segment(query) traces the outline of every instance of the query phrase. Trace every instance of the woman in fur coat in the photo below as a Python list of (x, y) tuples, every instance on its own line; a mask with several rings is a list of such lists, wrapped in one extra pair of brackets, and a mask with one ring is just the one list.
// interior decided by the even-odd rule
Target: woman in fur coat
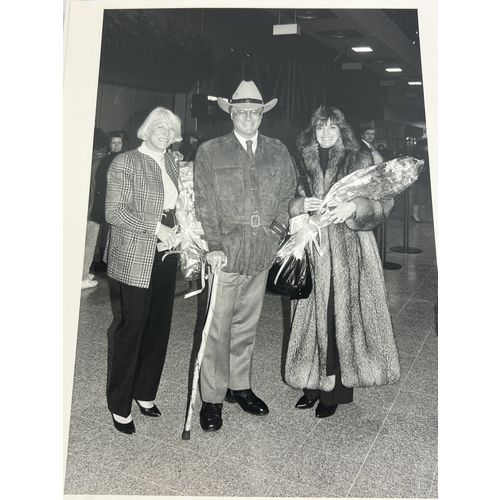
[[(321, 255), (315, 250), (307, 249), (311, 266), (313, 288), (309, 298), (292, 301), (292, 324), (285, 369), (285, 381), (293, 387), (303, 389), (304, 393), (295, 406), (300, 409), (311, 408), (320, 400), (315, 412), (318, 419), (334, 415), (338, 405), (353, 402), (353, 388), (395, 383), (400, 377), (399, 357), (393, 333), (382, 267), (377, 245), (372, 230), (387, 218), (395, 202), (391, 197), (379, 201), (356, 197), (352, 201), (340, 203), (334, 210), (333, 223), (321, 230)], [(297, 195), (289, 204), (290, 217), (314, 211), (321, 207), (322, 200), (333, 184), (355, 170), (369, 166), (372, 162), (369, 155), (360, 151), (359, 145), (342, 112), (334, 107), (321, 107), (313, 113), (309, 126), (297, 139), (299, 180)]]

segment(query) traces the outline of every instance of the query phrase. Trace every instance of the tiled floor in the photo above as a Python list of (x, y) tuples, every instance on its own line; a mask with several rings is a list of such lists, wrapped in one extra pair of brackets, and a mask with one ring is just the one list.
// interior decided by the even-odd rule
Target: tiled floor
[(283, 318), (287, 311), (287, 301), (274, 295), (266, 295), (255, 352), (253, 388), (269, 405), (270, 415), (252, 418), (236, 405), (225, 404), (223, 411), (224, 425), (218, 433), (203, 433), (198, 422), (199, 400), (196, 405), (190, 440), (181, 439), (191, 381), (193, 360), (199, 345), (201, 330), (196, 311), (204, 308), (204, 297), (183, 298), (190, 285), (180, 280), (174, 310), (172, 333), (157, 402), (164, 415), (156, 420), (142, 416), (136, 407), (132, 410), (138, 433), (132, 436), (120, 434), (113, 427), (105, 399), (107, 336), (118, 313), (116, 290), (102, 273), (96, 274), (99, 286), (82, 292), (66, 471), (65, 492), (68, 497), (80, 495), (176, 496), (411, 498), (437, 498), (438, 401), (437, 271), (433, 227), (429, 210), (424, 223), (410, 223), (409, 246), (423, 250), (414, 254), (393, 252), (389, 248), (403, 246), (403, 225), (400, 199), (387, 223), (387, 261), (400, 264), (402, 269), (385, 271), (402, 371), (402, 378), (396, 385), (355, 390), (353, 404), (341, 406), (333, 417), (319, 420), (314, 417), (314, 410), (295, 410), (294, 404), (302, 392), (289, 387), (282, 381), (282, 365), (287, 336)]

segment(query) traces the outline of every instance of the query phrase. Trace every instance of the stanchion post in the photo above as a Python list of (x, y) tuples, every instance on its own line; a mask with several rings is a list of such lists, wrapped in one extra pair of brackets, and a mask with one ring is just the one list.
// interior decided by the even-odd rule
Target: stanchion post
[(386, 240), (386, 220), (381, 225), (381, 247), (380, 252), (381, 250), (381, 259), (383, 268), (389, 270), (396, 270), (401, 269), (402, 265), (395, 263), (386, 261), (386, 247), (387, 249)]
[(409, 208), (409, 190), (408, 188), (403, 192), (404, 198), (404, 224), (403, 247), (391, 247), (390, 250), (399, 253), (409, 253), (413, 254), (420, 253), (423, 251), (421, 249), (415, 248), (409, 246), (409, 219), (410, 215)]

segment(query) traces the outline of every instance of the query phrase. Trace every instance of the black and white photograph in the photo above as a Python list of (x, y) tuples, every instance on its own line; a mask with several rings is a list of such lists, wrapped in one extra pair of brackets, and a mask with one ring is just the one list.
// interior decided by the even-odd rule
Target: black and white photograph
[(64, 416), (64, 497), (68, 499), (193, 497), (376, 498), (438, 498), (438, 422), (437, 95), (437, 7), (430, 1), (358, 1), (246, 3), (139, 1), (67, 1), (65, 9), (64, 114)]

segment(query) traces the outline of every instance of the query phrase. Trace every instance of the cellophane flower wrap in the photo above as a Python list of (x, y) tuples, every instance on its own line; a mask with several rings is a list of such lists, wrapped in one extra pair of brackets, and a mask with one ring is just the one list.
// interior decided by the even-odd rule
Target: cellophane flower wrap
[(416, 181), (424, 166), (424, 160), (419, 160), (408, 156), (400, 157), (357, 170), (346, 176), (333, 185), (324, 198), (322, 207), (313, 215), (304, 214), (290, 219), (289, 234), (283, 245), (278, 249), (277, 262), (285, 261), (288, 256), (293, 255), (297, 258), (302, 257), (305, 247), (309, 244), (314, 244), (320, 253), (320, 229), (332, 223), (332, 210), (342, 202), (350, 201), (355, 198), (361, 197), (373, 200), (378, 200), (388, 197), (393, 197), (399, 194)]
[(202, 239), (203, 231), (201, 224), (196, 218), (194, 207), (193, 166), (193, 162), (180, 162), (179, 169), (179, 185), (180, 189), (176, 207), (176, 216), (177, 220), (176, 231), (178, 239), (175, 248), (173, 252), (180, 254), (180, 266), (182, 274), (187, 281), (193, 281), (198, 279), (203, 272), (205, 255), (208, 250), (208, 246), (205, 240)]

